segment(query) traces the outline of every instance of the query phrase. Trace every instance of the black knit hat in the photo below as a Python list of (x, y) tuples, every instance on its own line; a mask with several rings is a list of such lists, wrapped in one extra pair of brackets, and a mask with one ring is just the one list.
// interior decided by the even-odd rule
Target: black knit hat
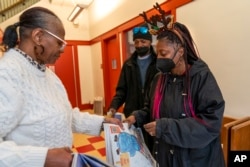
[(152, 43), (152, 36), (149, 32), (149, 29), (147, 24), (144, 24), (138, 27), (135, 27), (133, 30), (133, 40), (138, 39), (143, 39), (150, 40)]

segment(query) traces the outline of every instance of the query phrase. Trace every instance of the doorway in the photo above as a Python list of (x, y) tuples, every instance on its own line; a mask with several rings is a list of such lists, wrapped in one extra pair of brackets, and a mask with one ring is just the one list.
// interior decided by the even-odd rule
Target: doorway
[(103, 44), (102, 49), (103, 47), (103, 64), (104, 80), (104, 84), (105, 90), (104, 88), (105, 94), (105, 111), (107, 110), (116, 91), (116, 87), (119, 79), (121, 68), (120, 52), (119, 45), (119, 39), (117, 35), (115, 35), (111, 37), (104, 40), (102, 44)]

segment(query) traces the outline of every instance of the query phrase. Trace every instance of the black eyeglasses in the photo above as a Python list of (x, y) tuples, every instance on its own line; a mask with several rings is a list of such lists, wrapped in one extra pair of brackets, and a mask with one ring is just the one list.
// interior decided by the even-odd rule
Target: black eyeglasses
[(136, 27), (134, 28), (133, 29), (133, 33), (135, 34), (139, 33), (139, 32), (143, 34), (147, 34), (148, 32), (148, 28), (146, 27)]

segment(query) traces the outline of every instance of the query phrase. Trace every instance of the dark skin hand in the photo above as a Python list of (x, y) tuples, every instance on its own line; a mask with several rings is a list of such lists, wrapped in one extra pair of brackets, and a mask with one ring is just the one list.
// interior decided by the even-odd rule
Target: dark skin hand
[[(143, 126), (145, 130), (146, 131), (152, 136), (156, 136), (156, 121), (155, 121), (148, 123)], [(124, 122), (127, 122), (129, 126), (129, 127), (136, 122), (135, 116), (132, 115), (128, 117)]]
[(156, 121), (155, 121), (148, 123), (144, 125), (144, 129), (152, 136), (155, 136), (156, 134)]
[(47, 153), (47, 157), (46, 158), (44, 167), (71, 167), (73, 157), (72, 154), (72, 150), (68, 147), (65, 147), (61, 148), (57, 148), (49, 149)]
[(112, 118), (106, 117), (104, 120), (105, 123), (109, 123), (119, 125), (121, 129), (124, 129), (122, 122), (118, 119), (116, 118)]
[(128, 125), (129, 127), (135, 123), (136, 121), (135, 116), (131, 115), (127, 118), (125, 118), (127, 119), (123, 121), (126, 123), (128, 123)]
[(112, 113), (111, 117), (115, 117), (114, 116), (117, 111), (116, 109), (112, 108), (111, 108), (108, 110)]

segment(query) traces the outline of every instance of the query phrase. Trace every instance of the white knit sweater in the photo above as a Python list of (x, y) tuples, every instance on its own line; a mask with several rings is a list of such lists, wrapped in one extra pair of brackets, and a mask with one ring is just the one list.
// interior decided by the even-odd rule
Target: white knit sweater
[(68, 99), (66, 91), (61, 81), (52, 71), (47, 68), (45, 72), (40, 71), (34, 66), (22, 55), (14, 49), (11, 49), (0, 58), (0, 167), (40, 167), (44, 166), (46, 155), (49, 148), (72, 146), (72, 131), (74, 132), (85, 133), (93, 135), (99, 135), (101, 126), (104, 118), (103, 116), (92, 115), (87, 113), (79, 112), (78, 108), (72, 109), (71, 105)]

